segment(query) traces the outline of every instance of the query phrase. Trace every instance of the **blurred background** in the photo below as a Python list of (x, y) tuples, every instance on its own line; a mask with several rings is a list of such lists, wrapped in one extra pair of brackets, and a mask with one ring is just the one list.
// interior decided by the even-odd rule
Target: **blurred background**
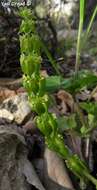
[[(79, 0), (20, 0), (1, 0), (0, 3), (0, 77), (8, 77), (17, 78), (21, 76), (21, 73), (19, 61), (20, 52), (19, 45), (19, 28), (21, 21), (19, 14), (19, 9), (22, 7), (27, 6), (31, 8), (37, 19), (38, 24), (37, 26), (37, 30), (54, 58), (58, 62), (62, 65), (62, 69), (66, 68), (65, 69), (65, 73), (69, 70), (68, 66), (75, 61), (75, 53), (77, 33), (79, 18)], [(96, 47), (97, 41), (96, 27), (97, 23), (95, 18), (95, 21), (93, 31), (89, 42), (83, 56), (84, 61), (89, 62), (91, 56), (93, 57), (93, 63), (92, 67), (97, 67), (96, 61), (97, 49)], [(89, 20), (97, 2), (96, 0), (88, 0), (86, 6), (84, 29), (87, 27)], [(43, 65), (47, 67), (49, 61), (44, 54), (43, 59), (44, 64)]]

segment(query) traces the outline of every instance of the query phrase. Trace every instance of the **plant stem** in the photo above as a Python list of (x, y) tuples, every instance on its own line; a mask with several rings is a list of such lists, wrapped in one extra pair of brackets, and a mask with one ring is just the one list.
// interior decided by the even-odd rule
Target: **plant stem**
[(86, 31), (84, 35), (83, 34), (82, 44), (82, 48), (85, 48), (87, 40), (89, 37), (91, 30), (93, 22), (97, 13), (97, 5), (94, 10), (90, 20)]
[(84, 175), (88, 178), (86, 179), (90, 180), (96, 187), (97, 190), (97, 179), (94, 178), (91, 174), (87, 173), (84, 171)]
[(93, 22), (97, 13), (97, 6), (96, 6), (90, 20), (88, 27), (86, 31), (85, 38), (85, 43), (87, 39), (91, 30)]
[(81, 37), (83, 29), (84, 14), (84, 8), (85, 0), (80, 0), (80, 18), (79, 25), (78, 34), (77, 43), (76, 56), (75, 71), (75, 75), (77, 78), (78, 74), (78, 73), (80, 61), (81, 46)]

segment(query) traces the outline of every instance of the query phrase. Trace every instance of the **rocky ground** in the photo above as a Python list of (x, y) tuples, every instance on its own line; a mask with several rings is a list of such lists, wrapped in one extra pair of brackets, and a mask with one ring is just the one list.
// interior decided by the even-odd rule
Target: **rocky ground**
[[(53, 190), (74, 189), (74, 188), (70, 179), (66, 168), (62, 159), (55, 153), (49, 150), (44, 145), (44, 141), (43, 137), (36, 127), (33, 119), (35, 115), (31, 110), (28, 102), (27, 95), (26, 91), (21, 87), (17, 87), (17, 88), (13, 86), (13, 90), (9, 88), (5, 87), (0, 87), (0, 102), (1, 100), (0, 107), (0, 164), (0, 190), (15, 190), (19, 189), (28, 190), (36, 189), (41, 190)], [(53, 165), (51, 164), (53, 161)], [(4, 85), (4, 80), (3, 83)]]

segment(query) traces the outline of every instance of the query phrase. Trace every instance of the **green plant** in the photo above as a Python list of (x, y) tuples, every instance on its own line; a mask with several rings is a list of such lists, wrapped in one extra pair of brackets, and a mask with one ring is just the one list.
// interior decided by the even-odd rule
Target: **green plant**
[(80, 57), (82, 49), (83, 49), (88, 38), (91, 30), (94, 19), (97, 13), (97, 6), (96, 6), (92, 15), (86, 31), (84, 35), (83, 32), (84, 19), (85, 9), (85, 4), (86, 0), (80, 0), (80, 12), (79, 25), (78, 34), (77, 43), (76, 54), (76, 58), (75, 71), (75, 75), (78, 76), (78, 72), (80, 63)]
[[(69, 128), (72, 128), (72, 130), (77, 131), (76, 129), (77, 123), (75, 115), (79, 116), (80, 118), (80, 111), (74, 115), (68, 118), (61, 118), (57, 118), (55, 114), (49, 112), (49, 108), (51, 103), (50, 95), (49, 94), (54, 91), (62, 88), (74, 94), (80, 90), (85, 87), (92, 87), (97, 84), (97, 78), (93, 73), (89, 72), (80, 72), (78, 76), (78, 78), (74, 79), (74, 77), (68, 78), (70, 79), (65, 79), (60, 76), (53, 76), (45, 78), (40, 74), (41, 54), (41, 45), (39, 37), (35, 29), (35, 19), (32, 15), (30, 11), (30, 10), (25, 8), (25, 9), (21, 11), (21, 15), (23, 20), (20, 29), (20, 45), (21, 51), (20, 62), (23, 73), (24, 73), (23, 78), (23, 84), (28, 93), (28, 95), (29, 101), (33, 111), (35, 111), (37, 114), (36, 118), (35, 118), (37, 126), (43, 134), (45, 139), (45, 141), (49, 148), (57, 152), (65, 161), (67, 166), (77, 177), (86, 182), (89, 180), (93, 183), (94, 183), (97, 189), (97, 180), (91, 175), (89, 170), (84, 161), (81, 161), (79, 157), (77, 155), (73, 155), (69, 150), (67, 146), (64, 144), (64, 140), (62, 135), (60, 131), (59, 119), (60, 119), (61, 123)], [(78, 131), (79, 136), (80, 135), (86, 135), (86, 133), (81, 132), (82, 128)], [(81, 120), (81, 127), (83, 127), (83, 123)]]

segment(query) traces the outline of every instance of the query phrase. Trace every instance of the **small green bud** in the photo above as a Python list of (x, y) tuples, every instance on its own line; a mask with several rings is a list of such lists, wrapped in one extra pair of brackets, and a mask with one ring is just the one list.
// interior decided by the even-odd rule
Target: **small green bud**
[(21, 54), (20, 58), (20, 62), (23, 73), (30, 76), (35, 72), (38, 72), (40, 68), (41, 57), (34, 53), (28, 55), (22, 54)]
[(23, 20), (20, 27), (20, 33), (26, 33), (24, 34), (33, 32), (34, 34), (35, 30), (35, 24), (33, 23), (36, 23), (32, 20), (25, 20), (27, 21)]
[(49, 99), (47, 95), (45, 93), (45, 95), (41, 97), (37, 96), (33, 97), (34, 98), (30, 97), (32, 98), (29, 97), (30, 103), (33, 110), (34, 111), (40, 115), (41, 114), (45, 113), (47, 111), (49, 104)]
[(48, 138), (52, 131), (51, 127), (48, 125), (48, 117), (49, 117), (48, 113), (43, 113), (42, 115), (38, 116), (36, 122), (37, 122), (37, 126), (40, 130), (45, 136), (46, 140)]
[(21, 52), (27, 54), (34, 52), (38, 54), (40, 50), (40, 41), (38, 36), (34, 34), (29, 35), (28, 33), (27, 35), (25, 34), (21, 36), (20, 37), (20, 44)]
[(26, 89), (29, 94), (33, 94), (36, 95), (39, 89), (39, 85), (37, 80), (32, 76), (34, 75), (30, 76), (32, 77), (24, 75), (23, 78), (23, 85), (25, 89)]
[(25, 7), (26, 8), (22, 8), (20, 11), (20, 15), (23, 19), (27, 20), (25, 19), (31, 19), (32, 17), (32, 15), (31, 10)]
[(30, 53), (28, 56), (27, 56), (23, 54), (22, 54), (20, 58), (20, 62), (23, 73), (30, 76), (33, 74), (35, 67), (33, 63), (34, 62), (33, 57)]

